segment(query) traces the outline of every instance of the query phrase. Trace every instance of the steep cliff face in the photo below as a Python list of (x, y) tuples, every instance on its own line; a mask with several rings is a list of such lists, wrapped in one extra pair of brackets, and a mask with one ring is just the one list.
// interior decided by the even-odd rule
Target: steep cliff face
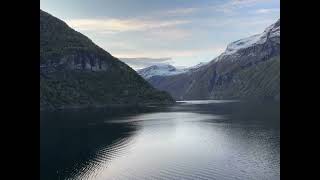
[(156, 104), (171, 103), (174, 101), (169, 94), (155, 89), (132, 69), (124, 63), (93, 43), (90, 39), (70, 28), (67, 24), (43, 11), (40, 9), (40, 108), (54, 108), (74, 106), (117, 104), (138, 104), (151, 103)]
[(236, 41), (228, 45), (226, 51), (209, 63), (200, 67), (195, 71), (180, 74), (172, 76), (163, 76), (151, 77), (148, 81), (156, 88), (167, 91), (176, 99), (223, 99), (246, 98), (278, 98), (280, 95), (280, 18), (277, 22), (266, 28), (264, 32), (260, 34)]
[(67, 24), (43, 11), (40, 10), (40, 68), (41, 72), (51, 72), (59, 70), (79, 70), (100, 71), (104, 71), (113, 66), (126, 66), (121, 62), (116, 60), (113, 56), (96, 45), (88, 38), (84, 36), (78, 32), (70, 28)]

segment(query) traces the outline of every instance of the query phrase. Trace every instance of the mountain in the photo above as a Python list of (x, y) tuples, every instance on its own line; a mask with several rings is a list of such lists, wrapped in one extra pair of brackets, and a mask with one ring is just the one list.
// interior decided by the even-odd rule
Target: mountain
[(192, 71), (169, 76), (154, 76), (147, 79), (152, 85), (158, 89), (169, 92), (175, 99), (180, 100), (203, 99), (237, 99), (242, 98), (275, 99), (279, 99), (280, 95), (280, 18), (278, 21), (265, 29), (262, 33), (230, 43), (222, 54), (210, 62), (199, 67)]
[(155, 76), (170, 76), (185, 73), (190, 72), (196, 70), (200, 67), (206, 64), (204, 63), (200, 63), (195, 66), (190, 67), (188, 68), (178, 69), (175, 67), (169, 64), (163, 64), (153, 65), (146, 68), (141, 69), (137, 71), (140, 76), (147, 80)]
[(151, 66), (137, 71), (139, 75), (146, 79), (148, 79), (154, 76), (167, 76), (179, 74), (185, 72), (185, 71), (178, 69), (171, 65), (167, 64), (160, 64), (158, 65), (153, 65)]
[(122, 60), (121, 61), (127, 64), (134, 69), (142, 69), (146, 67), (153, 66), (151, 65), (165, 64), (165, 61), (171, 60), (171, 58), (154, 58), (144, 57), (140, 57), (128, 58), (122, 57), (118, 59)]
[(52, 108), (75, 107), (93, 105), (93, 106), (115, 104), (163, 104), (172, 103), (173, 99), (168, 93), (157, 90), (141, 77), (131, 68), (104, 50), (93, 43), (89, 38), (74, 30), (62, 21), (41, 10), (40, 11), (40, 109)]

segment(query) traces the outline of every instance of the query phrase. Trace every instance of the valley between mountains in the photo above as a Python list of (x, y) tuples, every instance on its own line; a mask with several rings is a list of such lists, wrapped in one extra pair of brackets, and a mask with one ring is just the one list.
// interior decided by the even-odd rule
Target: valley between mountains
[(230, 43), (222, 54), (207, 63), (202, 63), (193, 67), (182, 69), (178, 69), (169, 64), (156, 65), (135, 71), (123, 62), (95, 44), (87, 37), (69, 27), (66, 23), (40, 9), (40, 109), (48, 109), (89, 106), (152, 104), (172, 104), (176, 100), (233, 99), (265, 99), (280, 100), (280, 19), (265, 29), (262, 33)]

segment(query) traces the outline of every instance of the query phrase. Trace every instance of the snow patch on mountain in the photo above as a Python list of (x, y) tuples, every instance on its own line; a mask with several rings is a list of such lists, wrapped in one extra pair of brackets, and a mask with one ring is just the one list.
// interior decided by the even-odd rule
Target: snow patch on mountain
[(263, 33), (251, 36), (250, 37), (238, 40), (229, 44), (226, 49), (225, 52), (220, 55), (221, 57), (217, 58), (217, 60), (222, 59), (220, 58), (227, 55), (229, 55), (236, 54), (239, 50), (247, 48), (254, 46), (258, 44), (264, 44), (269, 38), (280, 37), (280, 18), (277, 22), (271, 25), (265, 29)]
[(139, 75), (141, 75), (143, 78), (148, 79), (154, 76), (170, 76), (185, 73), (189, 72), (194, 71), (207, 64), (208, 63), (200, 63), (196, 65), (191, 67), (180, 69), (177, 68), (169, 64), (160, 64), (151, 66), (137, 71)]
[(169, 64), (160, 64), (156, 65), (153, 65), (151, 66), (137, 71), (139, 75), (140, 75), (146, 79), (150, 78), (154, 76), (165, 76), (174, 75), (178, 74), (183, 73), (183, 70), (180, 70)]
[(209, 63), (205, 62), (200, 62), (200, 63), (194, 66), (187, 68), (186, 68), (183, 70), (190, 71), (196, 70), (205, 65)]

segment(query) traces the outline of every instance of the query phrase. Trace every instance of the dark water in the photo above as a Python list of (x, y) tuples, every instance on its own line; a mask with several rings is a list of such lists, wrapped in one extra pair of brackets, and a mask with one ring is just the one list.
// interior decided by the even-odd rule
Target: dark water
[(48, 113), (41, 113), (41, 179), (132, 179), (215, 179), (219, 180), (236, 179), (246, 180), (255, 179), (280, 179), (280, 144), (279, 115), (280, 109), (279, 104), (270, 102), (252, 103), (221, 101), (192, 101), (190, 102), (181, 102), (177, 105), (170, 107), (133, 108), (103, 109), (96, 109), (76, 111)]

